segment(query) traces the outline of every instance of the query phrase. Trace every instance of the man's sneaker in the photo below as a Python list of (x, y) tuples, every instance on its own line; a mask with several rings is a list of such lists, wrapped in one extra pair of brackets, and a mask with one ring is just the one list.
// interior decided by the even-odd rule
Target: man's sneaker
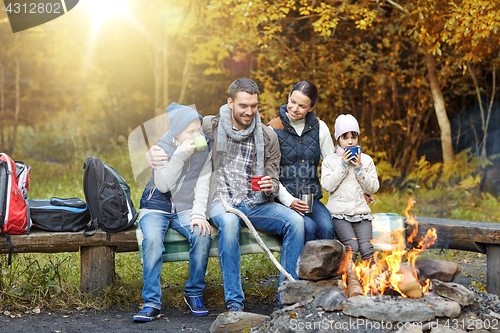
[(133, 317), (133, 320), (136, 321), (147, 322), (160, 318), (160, 310), (150, 307), (143, 307), (143, 309)]
[(227, 304), (228, 311), (235, 312), (242, 312), (243, 310), (243, 305), (237, 302), (234, 301)]
[(204, 306), (202, 297), (198, 296), (185, 296), (184, 299), (186, 303), (190, 309), (193, 315), (198, 316), (204, 316), (208, 315), (208, 311), (206, 307)]

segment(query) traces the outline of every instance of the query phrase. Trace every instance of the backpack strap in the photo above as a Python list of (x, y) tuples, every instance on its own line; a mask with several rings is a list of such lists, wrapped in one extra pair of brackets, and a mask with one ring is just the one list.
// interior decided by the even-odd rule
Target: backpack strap
[(97, 218), (90, 221), (87, 226), (88, 228), (83, 231), (83, 235), (86, 237), (89, 237), (94, 236), (97, 231), (98, 227), (98, 225)]
[(26, 199), (25, 199), (27, 210), (27, 235), (29, 235), (30, 231), (31, 224), (30, 209), (29, 201)]

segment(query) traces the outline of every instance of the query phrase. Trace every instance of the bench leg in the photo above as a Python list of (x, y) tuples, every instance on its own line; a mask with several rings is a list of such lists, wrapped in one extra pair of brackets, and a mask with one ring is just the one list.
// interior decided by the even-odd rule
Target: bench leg
[(108, 246), (98, 246), (92, 247), (80, 246), (81, 260), (81, 293), (90, 293), (94, 296), (98, 296), (101, 291), (113, 283), (115, 272), (115, 248)]
[(487, 292), (491, 294), (500, 295), (500, 246), (496, 245), (486, 245), (487, 263)]

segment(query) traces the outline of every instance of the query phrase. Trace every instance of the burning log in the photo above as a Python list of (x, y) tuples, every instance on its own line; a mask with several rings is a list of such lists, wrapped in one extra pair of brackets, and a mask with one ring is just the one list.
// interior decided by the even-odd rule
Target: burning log
[(407, 263), (401, 263), (400, 268), (398, 274), (404, 275), (403, 276), (402, 280), (398, 282), (398, 286), (401, 292), (405, 295), (411, 298), (419, 298), (423, 296), (420, 283), (417, 280), (414, 275), (410, 265)]
[(356, 274), (353, 268), (353, 262), (349, 260), (349, 263), (347, 267), (345, 272), (346, 276), (346, 283), (348, 291), (348, 297), (363, 295), (363, 290)]
[(390, 271), (386, 270), (377, 276), (374, 280), (371, 287), (371, 294), (374, 295), (382, 295), (388, 287), (389, 285), (389, 280), (391, 273)]

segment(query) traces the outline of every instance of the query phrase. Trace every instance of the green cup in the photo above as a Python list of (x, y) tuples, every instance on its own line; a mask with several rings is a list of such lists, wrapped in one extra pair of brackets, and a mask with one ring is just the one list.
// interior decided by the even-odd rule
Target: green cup
[(195, 145), (197, 151), (202, 151), (207, 148), (208, 145), (206, 140), (204, 136), (202, 135), (201, 135), (197, 137), (193, 140), (193, 145)]

